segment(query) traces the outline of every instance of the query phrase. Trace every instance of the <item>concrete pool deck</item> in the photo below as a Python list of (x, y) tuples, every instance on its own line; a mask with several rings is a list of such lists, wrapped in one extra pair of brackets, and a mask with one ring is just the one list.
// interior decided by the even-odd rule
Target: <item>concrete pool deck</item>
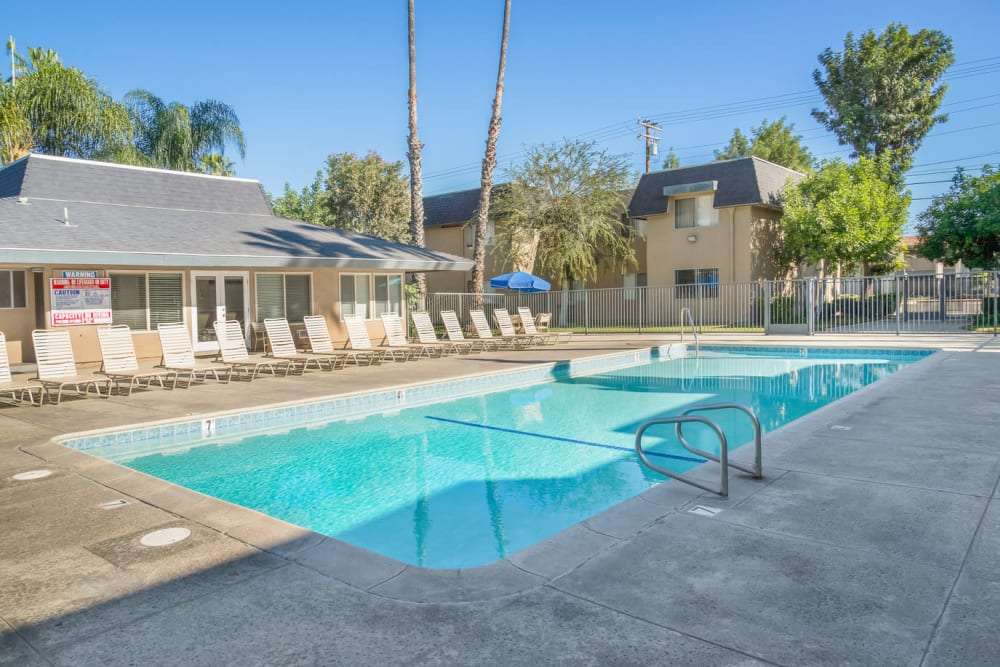
[[(884, 347), (940, 347), (946, 350), (768, 435), (764, 439), (764, 481), (731, 475), (731, 496), (724, 500), (671, 482), (561, 533), (562, 548), (543, 543), (495, 566), (458, 571), (428, 571), (385, 562), (295, 528), (47, 442), (60, 434), (459, 376), (673, 342), (677, 336), (590, 336), (556, 348), (408, 363), (166, 392), (157, 390), (106, 400), (66, 400), (62, 406), (0, 408), (0, 664), (741, 664), (993, 664), (1000, 651), (996, 620), (1000, 612), (1000, 441), (1000, 405), (990, 398), (1000, 389), (1000, 342), (988, 336), (842, 336), (782, 337), (716, 334), (702, 337), (703, 344)], [(137, 538), (150, 530), (175, 526), (190, 528), (192, 538), (157, 550), (140, 547)], [(55, 472), (45, 479), (17, 482), (12, 475), (43, 467)], [(686, 511), (696, 504), (723, 510), (710, 519)], [(129, 504), (103, 510), (101, 504), (121, 498)]]

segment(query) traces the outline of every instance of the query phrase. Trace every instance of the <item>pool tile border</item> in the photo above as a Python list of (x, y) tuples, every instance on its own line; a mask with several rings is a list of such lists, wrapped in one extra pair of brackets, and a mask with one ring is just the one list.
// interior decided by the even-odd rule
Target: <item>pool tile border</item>
[(667, 344), (656, 347), (566, 361), (543, 363), (524, 369), (467, 376), (446, 381), (403, 385), (388, 389), (280, 404), (270, 407), (226, 412), (132, 427), (122, 427), (70, 434), (57, 438), (55, 442), (78, 451), (89, 452), (112, 461), (124, 460), (144, 453), (181, 448), (244, 437), (248, 435), (306, 427), (331, 421), (388, 412), (470, 396), (506, 390), (553, 380), (565, 379), (625, 368), (658, 359), (672, 359), (687, 356), (687, 346), (683, 344)]

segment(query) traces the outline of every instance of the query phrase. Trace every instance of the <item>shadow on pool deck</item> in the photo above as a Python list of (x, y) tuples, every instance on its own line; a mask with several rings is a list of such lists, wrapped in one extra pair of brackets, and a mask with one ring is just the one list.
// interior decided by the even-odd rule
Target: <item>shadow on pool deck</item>
[[(1000, 448), (994, 435), (1000, 427), (1000, 405), (989, 399), (1000, 387), (1000, 345), (987, 340), (981, 352), (942, 352), (765, 436), (765, 481), (733, 477), (732, 497), (724, 500), (667, 484), (561, 533), (555, 547), (543, 543), (493, 567), (459, 571), (426, 571), (394, 564), (293, 527), (100, 461), (39, 444), (57, 433), (199, 412), (289, 399), (288, 391), (322, 391), (322, 379), (267, 379), (234, 388), (209, 387), (99, 402), (91, 398), (55, 407), (0, 409), (0, 531), (0, 664), (549, 664), (903, 664), (989, 664), (1000, 651), (995, 621), (1000, 611)], [(485, 358), (350, 370), (339, 379), (357, 390), (418, 375), (476, 372), (492, 363)], [(157, 550), (138, 546), (139, 535), (166, 525), (189, 527), (192, 538)], [(44, 466), (56, 472), (47, 479), (14, 483), (12, 474)], [(696, 503), (723, 510), (710, 519), (684, 511)], [(576, 351), (527, 353), (539, 361), (551, 354), (575, 357)], [(130, 504), (103, 510), (100, 503), (122, 498)], [(35, 451), (52, 460), (46, 465), (26, 451)]]

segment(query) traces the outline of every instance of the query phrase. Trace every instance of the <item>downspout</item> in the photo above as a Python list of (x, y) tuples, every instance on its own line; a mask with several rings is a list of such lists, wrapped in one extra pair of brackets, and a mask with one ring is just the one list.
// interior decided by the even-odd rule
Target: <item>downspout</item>
[(735, 259), (735, 250), (736, 246), (735, 233), (735, 207), (731, 207), (731, 232), (730, 265), (731, 275), (730, 282), (735, 283), (737, 280), (735, 269), (736, 264)]

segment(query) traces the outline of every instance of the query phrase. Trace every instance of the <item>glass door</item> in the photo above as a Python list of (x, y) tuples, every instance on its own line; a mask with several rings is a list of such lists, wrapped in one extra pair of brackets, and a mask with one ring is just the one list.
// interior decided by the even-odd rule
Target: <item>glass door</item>
[(218, 320), (234, 320), (239, 321), (245, 337), (247, 333), (248, 307), (247, 291), (248, 273), (192, 272), (192, 281), (194, 312), (193, 323), (194, 329), (193, 336), (195, 351), (209, 351), (219, 349), (214, 330), (214, 322)]

